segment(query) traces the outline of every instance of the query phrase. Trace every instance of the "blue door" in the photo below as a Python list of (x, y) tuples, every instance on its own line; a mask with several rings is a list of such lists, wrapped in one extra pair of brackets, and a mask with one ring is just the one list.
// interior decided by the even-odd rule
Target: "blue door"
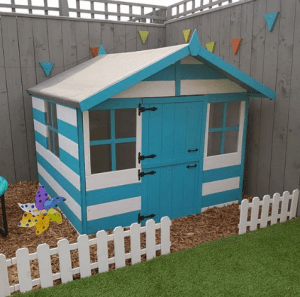
[[(153, 103), (149, 100), (144, 100), (143, 106), (146, 110), (142, 114), (142, 158), (141, 162), (142, 182), (142, 216), (148, 216), (155, 213), (154, 221), (159, 222), (161, 217), (166, 216), (174, 218), (200, 213), (201, 200), (203, 144), (204, 137), (200, 137), (203, 132), (203, 102), (183, 102)], [(154, 112), (146, 109), (154, 107), (157, 108)], [(146, 219), (142, 222), (145, 223)]]

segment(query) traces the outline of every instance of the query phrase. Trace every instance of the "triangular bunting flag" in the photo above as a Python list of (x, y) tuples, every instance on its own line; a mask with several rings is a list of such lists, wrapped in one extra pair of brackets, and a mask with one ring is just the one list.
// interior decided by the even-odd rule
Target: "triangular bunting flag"
[(273, 29), (277, 20), (279, 13), (280, 12), (273, 12), (271, 13), (265, 14), (265, 18), (269, 31), (271, 32)]
[(39, 62), (43, 70), (47, 77), (49, 76), (52, 70), (54, 63), (50, 62)]
[(143, 44), (146, 42), (149, 32), (150, 31), (138, 31), (139, 33), (140, 38)]
[(101, 44), (100, 48), (98, 52), (98, 56), (106, 54), (106, 52), (102, 44)]
[(206, 46), (207, 50), (208, 50), (213, 53), (215, 49), (216, 42), (214, 41), (215, 42), (210, 42), (206, 44)]
[(90, 47), (90, 51), (91, 51), (94, 57), (96, 57), (97, 56), (99, 51), (99, 47)]
[(231, 43), (233, 52), (235, 54), (237, 54), (238, 51), (243, 39), (239, 38), (234, 38), (236, 39), (231, 39)]
[(185, 42), (188, 43), (191, 35), (192, 31), (191, 29), (185, 29), (187, 30), (183, 30), (183, 34)]

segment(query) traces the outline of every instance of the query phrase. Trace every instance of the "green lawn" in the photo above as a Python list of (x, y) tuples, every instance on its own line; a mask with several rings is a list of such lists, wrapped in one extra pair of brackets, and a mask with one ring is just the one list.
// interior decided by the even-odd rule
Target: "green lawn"
[(202, 244), (192, 249), (182, 251), (159, 257), (150, 261), (96, 275), (90, 277), (54, 287), (16, 295), (17, 296), (93, 296), (176, 296), (274, 296), (300, 296), (300, 217), (294, 220), (264, 228), (247, 234), (233, 236)]

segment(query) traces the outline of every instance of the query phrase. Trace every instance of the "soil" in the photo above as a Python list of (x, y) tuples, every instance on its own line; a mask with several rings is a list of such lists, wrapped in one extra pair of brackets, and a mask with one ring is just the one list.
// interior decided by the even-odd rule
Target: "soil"
[[(28, 248), (29, 253), (35, 253), (39, 244), (47, 243), (51, 249), (57, 247), (58, 240), (65, 238), (71, 243), (76, 243), (79, 235), (66, 218), (63, 215), (63, 222), (59, 225), (55, 222), (50, 222), (49, 228), (41, 235), (35, 235), (35, 227), (29, 228), (23, 228), (18, 226), (24, 212), (19, 207), (17, 203), (27, 203), (34, 202), (39, 185), (36, 180), (31, 182), (20, 182), (14, 185), (10, 184), (8, 189), (5, 194), (5, 200), (6, 212), (8, 219), (8, 236), (4, 237), (0, 236), (0, 253), (4, 254), (7, 258), (12, 258), (16, 256), (16, 251), (20, 248)], [(172, 220), (170, 233), (171, 241), (171, 252), (175, 252), (181, 250), (189, 249), (205, 242), (233, 235), (238, 234), (239, 214), (239, 204), (233, 204), (219, 208), (215, 207), (208, 209), (199, 215), (192, 215)], [(8, 268), (10, 285), (18, 284), (17, 266), (13, 265)], [(39, 278), (39, 271), (37, 259), (30, 261), (32, 279)], [(59, 264), (57, 255), (52, 255), (51, 260), (53, 273), (59, 272)], [(79, 263), (77, 251), (71, 251), (72, 268), (78, 267)], [(97, 262), (96, 245), (90, 246), (91, 262)], [(113, 241), (108, 242), (109, 259), (114, 256), (114, 252)], [(125, 253), (130, 252), (130, 237), (125, 237)], [(141, 233), (141, 248), (145, 248), (145, 233)], [(160, 244), (160, 230), (156, 230), (156, 244)], [(242, 196), (251, 202), (253, 197), (245, 195)], [(80, 278), (79, 273), (73, 276), (74, 280)], [(99, 269), (92, 269), (92, 275), (97, 273)], [(115, 269), (114, 264), (109, 264), (109, 269)], [(55, 280), (54, 285), (60, 284), (61, 280)], [(126, 266), (131, 265), (130, 259), (126, 261)], [(34, 286), (33, 290), (40, 289), (40, 286)], [(88, 238), (95, 238), (95, 235), (89, 235)], [(108, 230), (107, 233), (112, 234), (113, 230)], [(145, 261), (145, 255), (142, 255), (142, 261)], [(155, 254), (160, 257), (160, 250)]]

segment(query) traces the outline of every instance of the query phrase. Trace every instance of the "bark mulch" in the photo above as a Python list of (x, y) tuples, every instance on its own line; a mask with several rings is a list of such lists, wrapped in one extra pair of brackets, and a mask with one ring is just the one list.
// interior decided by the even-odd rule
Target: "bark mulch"
[[(60, 226), (55, 222), (50, 222), (50, 226), (44, 233), (44, 242), (42, 235), (35, 235), (35, 227), (29, 228), (23, 228), (17, 226), (24, 212), (20, 209), (17, 203), (27, 203), (34, 202), (39, 185), (36, 180), (31, 182), (20, 182), (14, 185), (10, 184), (5, 196), (6, 213), (8, 218), (8, 236), (4, 238), (0, 235), (0, 253), (4, 254), (7, 259), (15, 257), (17, 249), (27, 247), (30, 253), (36, 253), (38, 244), (47, 243), (51, 249), (57, 246), (58, 240), (65, 238), (71, 243), (76, 243), (79, 235), (66, 218), (63, 215), (63, 221)], [(181, 250), (189, 249), (205, 242), (233, 235), (238, 234), (239, 214), (239, 207), (237, 203), (220, 208), (214, 207), (207, 210), (202, 213), (172, 220), (171, 229), (171, 252), (175, 252)], [(16, 264), (8, 268), (10, 285), (19, 283)], [(39, 278), (39, 270), (37, 260), (30, 261), (32, 279)], [(59, 264), (57, 255), (51, 256), (52, 270), (53, 274), (59, 272)], [(77, 251), (71, 251), (72, 268), (78, 267), (79, 263)], [(97, 262), (96, 246), (90, 246), (91, 262)], [(113, 243), (111, 240), (108, 244), (109, 258), (114, 256), (114, 250)], [(130, 252), (130, 237), (125, 237), (125, 253)], [(141, 233), (141, 248), (145, 248), (145, 233)], [(160, 230), (156, 230), (156, 244), (160, 244)], [(92, 269), (92, 275), (98, 273), (97, 269)], [(61, 280), (55, 280), (54, 285), (60, 284)], [(79, 274), (73, 276), (74, 280), (80, 278)], [(251, 201), (252, 201), (252, 196), (243, 195)], [(130, 259), (126, 261), (126, 266), (131, 265)], [(110, 264), (109, 270), (114, 269), (114, 264)], [(33, 290), (40, 289), (40, 286), (34, 286)], [(95, 238), (95, 235), (89, 235), (89, 238)], [(142, 261), (145, 261), (145, 255), (142, 255)], [(110, 230), (106, 233), (111, 234), (113, 230)], [(161, 251), (157, 251), (158, 257)]]

